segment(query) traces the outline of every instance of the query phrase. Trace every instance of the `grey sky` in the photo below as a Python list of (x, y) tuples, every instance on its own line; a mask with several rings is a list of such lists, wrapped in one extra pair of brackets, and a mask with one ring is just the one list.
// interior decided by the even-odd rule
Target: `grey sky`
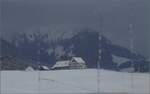
[(148, 42), (149, 32), (149, 0), (0, 0), (1, 2), (2, 20), (3, 32), (8, 35), (12, 35), (14, 31), (15, 32), (29, 32), (31, 28), (37, 28), (41, 27), (52, 28), (52, 29), (56, 27), (67, 28), (83, 28), (90, 27), (95, 29), (99, 29), (99, 14), (103, 15), (104, 25), (104, 33), (108, 38), (112, 40), (112, 42), (123, 46), (125, 47), (129, 47), (129, 40), (128, 25), (133, 22), (133, 29), (135, 33), (135, 48), (141, 53), (146, 56), (148, 56), (148, 46), (149, 40)]

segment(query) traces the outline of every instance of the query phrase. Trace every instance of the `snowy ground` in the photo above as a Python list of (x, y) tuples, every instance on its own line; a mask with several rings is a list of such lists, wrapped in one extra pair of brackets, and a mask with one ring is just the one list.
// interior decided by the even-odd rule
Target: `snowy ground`
[[(41, 71), (40, 73), (37, 71), (27, 71), (29, 72), (23, 71), (2, 71), (1, 74), (1, 92), (0, 94), (29, 94), (33, 93), (36, 94), (55, 94), (53, 93), (65, 94), (69, 93), (70, 94), (76, 93), (81, 94), (96, 94), (98, 85), (100, 87), (99, 91), (104, 93), (101, 94), (109, 93), (107, 94), (150, 94), (150, 89), (149, 91), (150, 83), (150, 76), (149, 74), (145, 74), (133, 73), (133, 75), (130, 73), (112, 72), (114, 71), (101, 70), (100, 73), (100, 85), (97, 84), (97, 70), (95, 69), (85, 69), (83, 70), (67, 70), (47, 71)], [(131, 83), (132, 79), (133, 81), (133, 86)]]

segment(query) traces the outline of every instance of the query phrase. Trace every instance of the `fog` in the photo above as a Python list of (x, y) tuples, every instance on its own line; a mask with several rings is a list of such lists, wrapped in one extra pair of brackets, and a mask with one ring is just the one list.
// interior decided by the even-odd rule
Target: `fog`
[[(31, 29), (35, 28), (39, 28), (39, 27), (52, 29), (59, 28), (67, 30), (75, 29), (80, 28), (92, 28), (98, 30), (102, 29), (99, 27), (103, 27), (103, 34), (110, 39), (113, 43), (118, 44), (127, 48), (129, 48), (130, 44), (129, 42), (130, 34), (128, 31), (129, 27), (129, 24), (133, 24), (133, 28), (132, 29), (134, 32), (135, 39), (134, 46), (136, 50), (145, 56), (148, 57), (149, 41), (149, 8), (149, 4), (150, 4), (149, 0), (0, 0), (1, 2), (1, 17), (0, 15), (1, 23), (1, 28), (2, 26), (1, 32), (3, 32), (3, 37), (4, 35), (6, 39), (7, 38), (11, 37), (14, 33), (15, 32), (31, 32)], [(103, 26), (101, 25), (101, 17), (103, 20)]]

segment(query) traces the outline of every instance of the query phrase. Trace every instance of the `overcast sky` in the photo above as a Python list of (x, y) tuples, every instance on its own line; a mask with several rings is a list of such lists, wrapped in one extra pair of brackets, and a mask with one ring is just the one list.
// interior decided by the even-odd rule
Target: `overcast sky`
[(128, 31), (129, 24), (133, 24), (133, 30), (135, 33), (135, 40), (134, 45), (137, 50), (142, 54), (146, 56), (148, 56), (148, 47), (149, 39), (148, 41), (149, 33), (149, 16), (150, 18), (149, 12), (149, 8), (150, 0), (0, 0), (1, 2), (1, 13), (2, 31), (6, 34), (8, 34), (4, 36), (11, 35), (13, 35), (13, 32), (30, 32), (30, 29), (35, 28), (41, 27), (46, 28), (51, 28), (53, 29), (57, 27), (64, 28), (74, 29), (75, 28), (85, 28), (89, 27), (95, 29), (99, 29), (100, 25), (100, 15), (102, 15), (103, 19), (103, 23), (104, 33), (108, 38), (112, 40), (113, 43), (118, 44), (125, 47), (129, 47), (129, 39), (130, 35)]

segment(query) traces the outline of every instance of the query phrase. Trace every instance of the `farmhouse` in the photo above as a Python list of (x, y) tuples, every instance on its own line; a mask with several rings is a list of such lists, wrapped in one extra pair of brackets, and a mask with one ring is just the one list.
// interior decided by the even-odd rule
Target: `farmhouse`
[(86, 68), (86, 64), (84, 60), (80, 57), (74, 57), (70, 60), (60, 61), (55, 62), (57, 63), (51, 68), (54, 69), (82, 69)]

